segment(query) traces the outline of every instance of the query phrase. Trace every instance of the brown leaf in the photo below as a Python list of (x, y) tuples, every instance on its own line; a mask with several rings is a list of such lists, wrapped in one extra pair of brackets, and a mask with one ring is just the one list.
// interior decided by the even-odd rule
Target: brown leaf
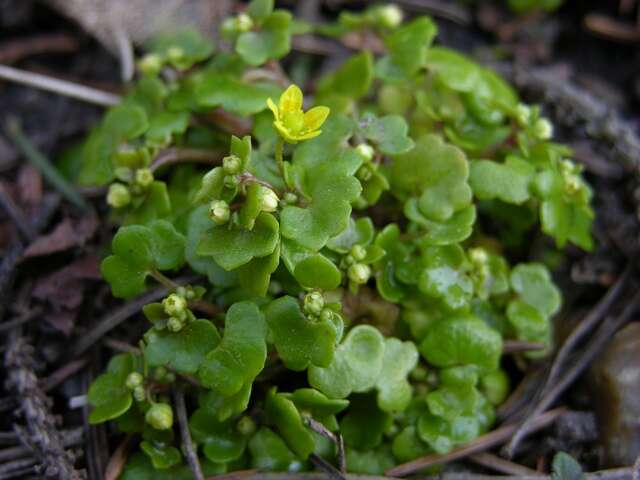
[(31, 212), (41, 204), (43, 192), (42, 176), (38, 170), (31, 165), (25, 165), (20, 170), (17, 180), (17, 192), (22, 209), (26, 212)]
[(29, 245), (23, 256), (24, 259), (48, 255), (65, 251), (75, 247), (83, 246), (87, 240), (91, 238), (95, 232), (98, 226), (97, 218), (93, 215), (89, 215), (82, 217), (78, 222), (73, 222), (68, 217), (57, 225), (51, 233), (39, 237)]

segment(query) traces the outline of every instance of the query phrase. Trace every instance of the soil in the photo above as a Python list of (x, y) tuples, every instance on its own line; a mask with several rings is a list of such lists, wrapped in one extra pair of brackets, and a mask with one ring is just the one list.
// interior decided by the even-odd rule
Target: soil
[[(640, 144), (635, 136), (640, 120), (640, 40), (629, 41), (628, 30), (640, 29), (636, 22), (638, 5), (633, 1), (608, 2), (569, 0), (555, 15), (515, 17), (494, 1), (464, 2), (407, 0), (395, 2), (413, 13), (430, 12), (436, 4), (440, 43), (467, 51), (498, 68), (516, 82), (527, 101), (540, 102), (559, 127), (560, 138), (575, 148), (577, 158), (583, 162), (595, 194), (597, 250), (587, 255), (569, 248), (558, 262), (557, 280), (564, 291), (564, 308), (557, 320), (557, 344), (584, 329), (584, 334), (560, 368), (558, 378), (572, 386), (551, 401), (570, 410), (554, 426), (520, 443), (514, 462), (547, 472), (552, 454), (559, 449), (570, 452), (591, 471), (618, 465), (609, 464), (600, 432), (606, 418), (596, 416), (597, 393), (589, 389), (584, 371), (623, 323), (636, 319), (638, 275), (634, 268), (640, 230), (636, 215), (640, 192), (637, 175)], [(140, 305), (115, 301), (98, 274), (98, 261), (113, 232), (101, 197), (90, 197), (95, 212), (85, 215), (64, 201), (17, 152), (7, 135), (0, 131), (0, 352), (4, 357), (4, 369), (0, 370), (0, 479), (42, 477), (103, 479), (107, 463), (123, 440), (106, 426), (88, 427), (84, 392), (118, 345), (114, 339), (135, 339), (144, 324), (132, 314)], [(0, 62), (116, 92), (122, 90), (118, 61), (88, 34), (42, 2), (0, 0)], [(0, 124), (17, 117), (28, 137), (52, 160), (84, 135), (100, 117), (102, 108), (7, 82), (0, 83)], [(552, 361), (548, 359), (523, 372), (518, 361), (509, 366), (516, 384), (522, 383), (501, 413), (501, 420), (527, 417), (540, 402), (537, 393)], [(617, 21), (605, 38), (584, 26), (584, 18), (595, 13)], [(297, 7), (313, 18), (334, 16), (346, 2), (327, 0), (317, 9)], [(465, 459), (453, 469), (496, 474), (496, 462), (483, 466)], [(537, 237), (526, 254), (538, 258), (545, 250), (545, 240)], [(133, 318), (111, 331), (114, 311)], [(607, 291), (618, 286), (622, 294), (613, 301), (602, 300)], [(314, 59), (320, 71), (336, 60), (319, 56)], [(453, 21), (443, 18), (451, 8), (462, 16)], [(618, 3), (631, 6), (630, 11), (621, 13)], [(366, 2), (348, 2), (357, 9)]]

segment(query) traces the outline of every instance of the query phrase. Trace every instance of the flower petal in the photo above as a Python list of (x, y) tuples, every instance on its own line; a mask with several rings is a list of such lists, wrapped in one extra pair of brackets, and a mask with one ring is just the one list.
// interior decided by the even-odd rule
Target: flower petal
[(279, 106), (280, 114), (284, 115), (284, 113), (289, 112), (294, 112), (302, 109), (303, 96), (302, 92), (299, 87), (292, 83), (283, 93), (280, 98), (279, 102)]
[(304, 140), (308, 140), (316, 137), (320, 135), (322, 132), (321, 130), (315, 130), (301, 135), (297, 135), (296, 137), (298, 141)]
[(316, 106), (311, 109), (304, 114), (304, 122), (305, 128), (307, 132), (315, 130), (319, 128), (325, 121), (330, 112), (329, 108), (325, 106)]
[(297, 143), (296, 137), (292, 136), (292, 135), (289, 129), (280, 121), (276, 121), (272, 123), (282, 138), (289, 143), (293, 143), (291, 144)]
[(278, 116), (279, 114), (277, 105), (275, 104), (271, 98), (268, 98), (267, 101), (267, 105), (269, 109), (273, 112), (275, 119), (278, 119)]

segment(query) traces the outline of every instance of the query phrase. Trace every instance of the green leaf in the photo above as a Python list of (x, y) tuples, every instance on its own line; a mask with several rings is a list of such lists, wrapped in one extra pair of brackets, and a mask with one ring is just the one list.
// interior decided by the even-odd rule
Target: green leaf
[(265, 316), (277, 350), (280, 357), (287, 368), (296, 371), (302, 371), (313, 365), (320, 367), (328, 367), (332, 361), (336, 340), (336, 330), (330, 319), (323, 321), (319, 320), (313, 321), (303, 314), (298, 301), (291, 296), (285, 296), (272, 301), (265, 309)]
[(409, 79), (425, 66), (430, 45), (437, 32), (437, 27), (429, 17), (419, 17), (401, 27), (384, 40), (389, 54), (381, 58), (376, 65), (376, 75), (386, 81), (396, 82)]
[(342, 399), (330, 399), (319, 391), (312, 388), (300, 388), (289, 394), (289, 398), (293, 401), (299, 411), (309, 412), (311, 416), (325, 425), (329, 430), (334, 431), (338, 429), (338, 425), (335, 416), (349, 406), (349, 401)]
[[(171, 34), (161, 36), (154, 39), (148, 43), (147, 48), (151, 53), (155, 53), (164, 57), (168, 57), (173, 65), (180, 69), (187, 69), (196, 63), (204, 60), (210, 56), (214, 50), (214, 45), (209, 39), (205, 39), (196, 29), (183, 29)], [(182, 54), (178, 57), (174, 57), (170, 56), (171, 50), (179, 49)]]
[(552, 480), (584, 480), (587, 478), (583, 471), (581, 466), (575, 459), (565, 452), (557, 452), (553, 459), (552, 466)]
[(452, 422), (460, 416), (472, 416), (477, 408), (479, 401), (479, 393), (473, 385), (463, 385), (444, 385), (426, 395), (426, 401), (431, 413), (446, 420), (448, 422)]
[(282, 242), (282, 258), (287, 268), (300, 284), (303, 288), (316, 288), (326, 290), (332, 290), (336, 288), (340, 285), (342, 279), (340, 270), (334, 263), (321, 253), (316, 253), (300, 245), (296, 242), (285, 239)]
[[(197, 253), (197, 248), (202, 238), (206, 233), (210, 229), (215, 225), (208, 215), (208, 205), (201, 205), (192, 211), (188, 218), (185, 248), (185, 259), (189, 266), (196, 272), (207, 276), (210, 283), (215, 286), (222, 287), (228, 287), (236, 284), (237, 278), (237, 272), (229, 272), (216, 263), (212, 256), (201, 255)], [(251, 262), (244, 267), (249, 269)]]
[(139, 444), (141, 449), (150, 459), (154, 468), (160, 470), (165, 470), (180, 464), (182, 460), (182, 456), (179, 450), (172, 446), (164, 445), (148, 441), (143, 441)]
[(330, 239), (327, 243), (327, 248), (339, 253), (345, 254), (349, 252), (354, 245), (368, 246), (372, 241), (375, 234), (375, 229), (372, 220), (368, 217), (361, 217), (357, 219), (350, 218), (347, 228), (338, 235)]
[(265, 402), (265, 413), (268, 421), (276, 426), (290, 449), (300, 458), (305, 459), (314, 451), (315, 445), (314, 439), (311, 431), (306, 428), (296, 407), (292, 401), (281, 394), (276, 393), (276, 389), (274, 386), (267, 394)]
[[(527, 303), (519, 300), (513, 300), (508, 304), (506, 314), (510, 325), (515, 331), (517, 339), (534, 342), (539, 342), (545, 345), (549, 345), (551, 340), (551, 326), (548, 318), (541, 311)], [(538, 356), (546, 352), (531, 352)]]
[(251, 18), (257, 21), (262, 21), (266, 19), (273, 11), (274, 7), (274, 0), (252, 0), (247, 7), (247, 12)]
[(430, 220), (422, 214), (419, 208), (417, 198), (411, 198), (405, 202), (404, 213), (407, 218), (412, 221), (423, 227), (425, 231), (424, 235), (419, 239), (419, 244), (423, 246), (443, 246), (462, 242), (471, 236), (476, 219), (476, 209), (473, 204), (457, 212), (449, 219), (443, 223)]
[(189, 428), (195, 442), (202, 445), (203, 452), (210, 461), (218, 463), (226, 463), (236, 460), (241, 457), (245, 450), (248, 440), (235, 429), (235, 422), (220, 422), (206, 410), (201, 408), (195, 411), (189, 420)]
[(336, 350), (331, 364), (326, 368), (311, 366), (308, 372), (309, 384), (331, 398), (346, 398), (353, 392), (359, 393), (367, 391), (375, 386), (381, 372), (385, 346), (384, 338), (376, 328), (368, 325), (358, 325), (351, 330)]
[[(394, 193), (403, 195), (419, 197), (418, 205), (420, 210), (425, 217), (434, 221), (443, 222), (452, 217), (454, 213), (470, 205), (471, 201), (471, 190), (467, 182), (469, 166), (466, 157), (462, 151), (455, 147), (444, 142), (440, 137), (430, 134), (420, 138), (412, 150), (404, 154), (395, 156), (389, 170), (389, 179)], [(406, 174), (412, 172), (411, 176)]]
[(480, 71), (478, 65), (471, 61), (465, 56), (450, 49), (442, 47), (433, 47), (428, 49), (425, 60), (428, 70), (435, 74), (439, 82), (443, 84), (449, 89), (460, 92), (472, 92), (479, 84)]
[(288, 447), (281, 437), (267, 427), (261, 427), (249, 442), (249, 450), (251, 454), (253, 468), (266, 471), (283, 471), (296, 472), (301, 470), (303, 466), (292, 451)]
[(373, 79), (373, 57), (370, 51), (364, 51), (360, 53), (352, 56), (335, 70), (322, 78), (318, 84), (318, 95), (321, 97), (329, 95), (340, 95), (351, 99), (356, 100), (367, 94), (371, 86)]
[(199, 376), (202, 382), (206, 387), (215, 389), (224, 395), (229, 396), (237, 394), (247, 382), (251, 382), (263, 369), (266, 358), (266, 323), (262, 314), (256, 305), (250, 302), (239, 302), (231, 306), (227, 312), (223, 337), (218, 346), (206, 356), (199, 370)]
[(401, 431), (393, 440), (392, 447), (392, 451), (395, 458), (400, 462), (406, 462), (425, 455), (429, 452), (429, 447), (420, 439), (414, 426), (408, 426)]
[(405, 410), (410, 401), (412, 393), (411, 386), (407, 380), (407, 376), (416, 365), (418, 361), (418, 352), (414, 343), (409, 341), (403, 342), (395, 338), (387, 338), (385, 342), (385, 349), (382, 367), (376, 386), (378, 390), (377, 401), (379, 408), (386, 412), (395, 412)]
[(593, 241), (591, 235), (591, 231), (594, 215), (593, 210), (587, 205), (577, 205), (560, 197), (556, 197), (542, 202), (540, 206), (540, 214), (542, 229), (545, 233), (553, 237), (556, 241), (557, 247), (563, 247), (569, 241), (589, 252), (593, 247)]
[(261, 65), (270, 59), (280, 59), (290, 51), (290, 38), (291, 14), (284, 10), (276, 10), (264, 20), (258, 31), (243, 32), (238, 38), (235, 47), (236, 51), (245, 62), (253, 66), (257, 66)]
[(362, 450), (369, 450), (379, 446), (382, 442), (383, 433), (392, 424), (392, 418), (390, 414), (378, 408), (373, 396), (371, 395), (356, 395), (352, 398), (350, 409), (340, 422), (340, 431), (347, 446)]
[(440, 417), (427, 413), (419, 418), (417, 425), (417, 432), (422, 441), (426, 443), (436, 452), (442, 454), (449, 452), (456, 444), (465, 443), (477, 437), (480, 432), (480, 425), (477, 419), (473, 417), (463, 416), (458, 416), (451, 423)]
[(465, 365), (475, 365), (483, 371), (491, 371), (497, 369), (502, 350), (502, 339), (499, 333), (489, 327), (481, 320), (470, 315), (460, 315), (439, 321), (430, 329), (419, 347), (419, 351), (428, 362), (439, 367), (449, 367)]
[(223, 394), (215, 390), (209, 390), (199, 396), (199, 405), (213, 416), (220, 422), (224, 422), (231, 417), (246, 410), (251, 396), (252, 388), (252, 382), (246, 382), (237, 393), (229, 396)]
[(309, 201), (305, 208), (294, 206), (285, 206), (281, 213), (281, 229), (283, 237), (297, 241), (300, 245), (316, 251), (323, 247), (330, 238), (341, 232), (347, 227), (351, 212), (351, 203), (360, 195), (361, 187), (354, 175), (362, 162), (362, 158), (351, 148), (343, 144), (352, 134), (352, 122), (345, 117), (333, 115), (324, 123), (322, 135), (297, 147), (294, 154), (291, 169), (297, 188)]
[(106, 373), (102, 374), (93, 382), (88, 391), (87, 398), (93, 408), (89, 416), (89, 423), (94, 424), (101, 423), (118, 417), (126, 412), (132, 406), (132, 401), (131, 390), (127, 388), (125, 383), (128, 374), (132, 372), (134, 368), (133, 363), (133, 356), (130, 354), (121, 354), (112, 358), (109, 363)]
[(185, 132), (188, 126), (189, 118), (189, 114), (186, 112), (173, 112), (163, 111), (152, 116), (149, 123), (149, 127), (146, 133), (147, 138), (156, 142), (169, 142), (173, 135), (181, 134)]
[(262, 212), (256, 220), (254, 228), (250, 230), (235, 226), (224, 225), (216, 226), (205, 233), (196, 250), (197, 255), (211, 256), (217, 264), (226, 270), (232, 270), (246, 264), (254, 258), (264, 257), (273, 253), (279, 242), (279, 225), (274, 216), (268, 213)]
[(151, 269), (167, 270), (176, 269), (184, 263), (184, 237), (176, 231), (172, 224), (163, 220), (158, 220), (147, 226), (137, 225), (121, 227), (114, 237), (112, 244), (112, 255), (104, 259), (101, 265), (101, 272), (103, 276), (110, 284), (114, 296), (121, 298), (131, 298), (143, 292), (145, 288), (145, 280)]
[(177, 465), (168, 469), (160, 470), (156, 469), (151, 462), (150, 458), (142, 452), (136, 452), (129, 458), (119, 479), (122, 480), (192, 480), (193, 476), (190, 469), (187, 465)]
[(395, 155), (404, 153), (410, 150), (414, 147), (414, 142), (408, 135), (408, 126), (404, 118), (399, 115), (389, 115), (379, 118), (369, 112), (363, 116), (359, 123), (359, 127), (364, 137), (372, 142), (383, 154), (390, 155)]
[(281, 87), (267, 82), (246, 83), (240, 79), (228, 74), (211, 71), (203, 74), (196, 79), (195, 92), (197, 104), (203, 107), (221, 107), (225, 110), (243, 116), (252, 115), (267, 109), (266, 102), (268, 98), (278, 98), (281, 92)]
[(167, 330), (156, 332), (144, 351), (145, 358), (151, 367), (168, 365), (181, 374), (192, 374), (196, 372), (207, 353), (214, 349), (220, 343), (220, 336), (215, 326), (209, 320), (196, 320), (190, 322), (178, 332), (171, 332)]
[(165, 183), (161, 181), (153, 181), (146, 191), (143, 202), (136, 208), (128, 211), (125, 215), (122, 223), (126, 225), (139, 224), (147, 225), (155, 220), (165, 218), (171, 213), (172, 209), (171, 201)]
[(550, 274), (548, 270), (543, 264), (537, 263), (521, 263), (513, 268), (510, 279), (512, 288), (520, 297), (522, 301), (539, 310), (543, 315), (548, 317), (554, 315), (559, 310), (561, 303), (561, 296), (560, 292), (553, 282)]
[(476, 197), (481, 200), (498, 199), (511, 204), (521, 204), (530, 198), (529, 186), (536, 169), (526, 161), (514, 156), (508, 156), (504, 165), (490, 160), (476, 160), (471, 163), (469, 183)]
[(237, 269), (239, 284), (250, 294), (258, 296), (265, 296), (268, 290), (272, 273), (277, 269), (280, 261), (280, 245), (277, 245), (273, 253), (265, 257), (259, 258), (255, 258), (246, 264)]
[(350, 472), (371, 475), (383, 475), (385, 471), (397, 465), (388, 446), (384, 445), (374, 450), (361, 451), (351, 448), (346, 449), (347, 470)]
[(466, 306), (473, 293), (473, 284), (466, 272), (467, 264), (464, 252), (458, 244), (442, 246), (427, 247), (422, 251), (425, 267), (418, 280), (418, 289), (428, 298), (440, 300), (451, 310), (457, 310)]

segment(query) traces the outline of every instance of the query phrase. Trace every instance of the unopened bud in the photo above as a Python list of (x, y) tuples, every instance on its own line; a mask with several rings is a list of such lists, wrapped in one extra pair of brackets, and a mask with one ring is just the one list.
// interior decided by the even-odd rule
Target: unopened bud
[(304, 309), (305, 313), (315, 316), (319, 316), (324, 308), (324, 298), (320, 292), (311, 292), (304, 296)]
[(181, 47), (175, 46), (171, 46), (167, 51), (167, 55), (169, 59), (173, 61), (180, 60), (184, 57), (185, 52), (184, 51)]
[(251, 17), (247, 14), (243, 12), (239, 14), (236, 18), (236, 25), (237, 31), (241, 33), (249, 31), (253, 28), (253, 21)]
[(534, 128), (534, 135), (540, 140), (549, 140), (553, 135), (553, 127), (549, 120), (545, 118), (541, 118), (536, 121)]
[(240, 182), (240, 180), (237, 175), (227, 175), (226, 177), (225, 175), (223, 182), (225, 187), (231, 189), (238, 186)]
[(163, 306), (166, 314), (172, 317), (177, 317), (183, 319), (186, 317), (187, 303), (185, 298), (177, 294), (171, 294), (162, 301)]
[(367, 253), (367, 251), (365, 247), (361, 245), (354, 245), (351, 249), (350, 254), (356, 262), (357, 261), (361, 261), (366, 257)]
[(350, 280), (357, 284), (365, 284), (369, 279), (371, 274), (371, 270), (369, 266), (364, 264), (359, 263), (355, 263), (349, 267), (347, 274)]
[(146, 392), (144, 387), (142, 386), (138, 386), (134, 388), (133, 392), (133, 396), (136, 401), (141, 402), (145, 400), (146, 398)]
[(133, 372), (128, 375), (126, 379), (125, 384), (128, 389), (133, 390), (137, 387), (141, 385), (142, 385), (144, 379), (142, 375), (137, 372)]
[(370, 145), (365, 143), (361, 143), (356, 147), (356, 151), (365, 161), (369, 161), (373, 159), (375, 152), (374, 148)]
[(155, 403), (150, 407), (145, 416), (146, 422), (154, 428), (158, 430), (165, 430), (170, 429), (173, 425), (173, 412), (171, 406), (165, 403)]
[(107, 204), (114, 208), (120, 208), (124, 207), (130, 203), (131, 199), (131, 194), (129, 190), (125, 185), (118, 183), (113, 183), (109, 188), (107, 195)]
[(373, 175), (373, 172), (369, 164), (365, 164), (360, 167), (356, 173), (356, 177), (360, 180), (364, 182), (369, 181)]
[(184, 322), (180, 319), (176, 317), (170, 317), (167, 322), (167, 326), (168, 330), (175, 333), (181, 331), (184, 326)]
[(236, 426), (237, 432), (246, 437), (251, 436), (256, 430), (256, 424), (254, 420), (249, 416), (245, 415), (240, 418)]
[(141, 168), (136, 171), (135, 178), (135, 182), (143, 188), (149, 187), (154, 180), (153, 174), (151, 170), (147, 168)]
[(469, 257), (472, 263), (479, 265), (485, 264), (488, 260), (488, 254), (484, 249), (480, 248), (473, 248), (469, 250)]
[(228, 222), (230, 217), (230, 209), (228, 203), (222, 200), (214, 200), (211, 204), (209, 210), (209, 216), (216, 224), (220, 225), (224, 224)]
[(297, 203), (298, 201), (298, 196), (294, 193), (290, 192), (286, 192), (283, 197), (283, 203), (287, 205), (292, 205)]
[(403, 13), (401, 9), (395, 5), (385, 5), (377, 9), (377, 15), (378, 21), (383, 27), (390, 28), (395, 28), (399, 26), (402, 22), (403, 18)]
[(241, 166), (241, 160), (235, 155), (231, 155), (223, 158), (223, 168), (224, 172), (231, 175), (239, 173)]
[(265, 212), (272, 212), (276, 211), (279, 203), (279, 199), (275, 192), (269, 188), (265, 187), (260, 191), (262, 192), (261, 197), (261, 210)]
[(118, 167), (114, 170), (114, 174), (117, 179), (123, 182), (127, 182), (128, 183), (132, 181), (133, 179), (133, 170), (127, 167), (121, 166), (123, 167)]
[(528, 124), (531, 118), (531, 108), (524, 104), (519, 104), (516, 108), (515, 116), (517, 121), (520, 126), (524, 126)]
[(329, 308), (323, 308), (320, 315), (320, 321), (324, 322), (331, 321), (332, 321), (335, 313)]
[(138, 63), (138, 67), (143, 74), (150, 75), (155, 75), (161, 70), (162, 66), (162, 60), (159, 55), (155, 54), (148, 54), (143, 57)]

